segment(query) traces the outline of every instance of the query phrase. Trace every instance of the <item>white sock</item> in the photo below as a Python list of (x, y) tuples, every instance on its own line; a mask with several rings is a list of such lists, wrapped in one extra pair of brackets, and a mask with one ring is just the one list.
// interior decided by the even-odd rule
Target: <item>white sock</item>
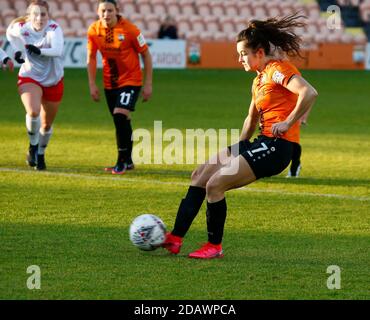
[(38, 154), (39, 154), (43, 155), (48, 144), (50, 139), (53, 132), (53, 128), (52, 127), (47, 131), (45, 131), (42, 127), (40, 130), (40, 137), (39, 141)]
[(40, 117), (38, 116), (34, 118), (26, 114), (26, 127), (27, 129), (30, 142), (31, 145), (37, 145), (39, 142), (39, 132), (41, 124), (40, 119)]

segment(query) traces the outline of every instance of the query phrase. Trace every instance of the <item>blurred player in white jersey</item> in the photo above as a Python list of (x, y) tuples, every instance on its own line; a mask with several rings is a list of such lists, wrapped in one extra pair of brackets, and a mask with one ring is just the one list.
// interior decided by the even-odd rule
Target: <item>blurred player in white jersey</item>
[(15, 52), (15, 60), (22, 64), (19, 72), (18, 81), (18, 90), (26, 111), (26, 125), (30, 142), (29, 151), (27, 157), (28, 164), (38, 170), (46, 170), (44, 152), (52, 134), (52, 125), (58, 111), (59, 106), (62, 99), (64, 86), (63, 81), (64, 72), (62, 59), (64, 42), (63, 33), (60, 26), (54, 21), (49, 18), (49, 7), (46, 1), (38, 0), (32, 0), (27, 10), (27, 15), (12, 22), (7, 31), (7, 38)]
[(8, 56), (6, 52), (4, 52), (0, 47), (0, 64), (1, 64), (3, 69), (5, 70), (7, 68), (11, 71), (15, 70), (14, 69), (14, 65), (12, 61), (9, 56)]

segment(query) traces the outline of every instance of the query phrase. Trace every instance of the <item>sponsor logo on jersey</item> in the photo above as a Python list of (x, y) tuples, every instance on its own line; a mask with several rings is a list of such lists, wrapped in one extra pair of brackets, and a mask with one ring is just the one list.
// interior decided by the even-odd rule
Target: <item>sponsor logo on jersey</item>
[(137, 38), (138, 42), (141, 48), (142, 47), (146, 44), (146, 42), (144, 36), (140, 33)]
[(125, 37), (123, 34), (119, 34), (118, 37), (119, 41), (124, 41)]
[(280, 84), (282, 84), (285, 77), (285, 75), (280, 72), (276, 70), (273, 74), (272, 79), (275, 83)]

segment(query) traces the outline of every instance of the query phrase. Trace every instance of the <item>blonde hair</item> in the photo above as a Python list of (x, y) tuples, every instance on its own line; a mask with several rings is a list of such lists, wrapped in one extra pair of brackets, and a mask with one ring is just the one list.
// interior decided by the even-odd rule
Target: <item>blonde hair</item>
[(10, 25), (12, 25), (19, 22), (22, 23), (23, 23), (27, 22), (29, 18), (28, 15), (26, 15), (18, 17), (11, 21)]
[(43, 0), (31, 0), (27, 8), (26, 13), (25, 15), (18, 17), (11, 21), (10, 25), (12, 25), (19, 22), (20, 23), (24, 23), (28, 21), (29, 20), (29, 16), (31, 9), (32, 6), (35, 5), (45, 7), (49, 15), (49, 6), (47, 2)]
[(44, 0), (31, 0), (29, 3), (28, 7), (27, 8), (27, 15), (29, 15), (30, 11), (32, 6), (35, 5), (41, 6), (46, 8), (46, 9), (49, 14), (49, 7), (48, 3)]

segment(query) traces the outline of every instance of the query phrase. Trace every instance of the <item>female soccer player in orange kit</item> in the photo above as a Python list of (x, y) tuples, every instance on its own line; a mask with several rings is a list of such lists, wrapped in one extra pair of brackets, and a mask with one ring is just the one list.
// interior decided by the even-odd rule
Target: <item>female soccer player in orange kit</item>
[[(172, 253), (177, 254), (182, 246), (183, 238), (190, 227), (205, 198), (207, 198), (207, 220), (208, 242), (199, 249), (189, 254), (190, 258), (210, 259), (223, 256), (222, 241), (227, 208), (225, 197), (225, 191), (247, 185), (261, 178), (280, 174), (288, 165), (292, 157), (293, 143), (299, 143), (300, 127), (299, 120), (313, 104), (318, 93), (301, 75), (295, 66), (287, 60), (285, 56), (291, 56), (299, 54), (299, 37), (292, 31), (294, 27), (300, 27), (304, 24), (297, 21), (301, 16), (293, 15), (279, 19), (269, 19), (265, 21), (254, 20), (250, 22), (247, 28), (238, 34), (236, 46), (240, 62), (246, 71), (252, 71), (258, 73), (252, 84), (252, 97), (248, 115), (245, 119), (239, 143), (224, 150), (204, 164), (199, 166), (192, 174), (190, 186), (185, 197), (181, 202), (172, 232), (167, 234), (163, 247)], [(260, 135), (251, 142), (250, 140), (255, 130), (258, 120), (260, 124)]]
[[(134, 111), (136, 102), (142, 87), (143, 101), (147, 101), (152, 95), (152, 59), (147, 45), (143, 36), (138, 28), (118, 14), (117, 2), (113, 0), (100, 0), (98, 8), (99, 20), (93, 23), (88, 30), (88, 50), (87, 63), (90, 93), (94, 101), (99, 101), (99, 90), (96, 84), (96, 73), (97, 63), (96, 56), (98, 49), (101, 53), (103, 58), (103, 76), (106, 100), (115, 125), (118, 154), (116, 165), (104, 169), (114, 174), (122, 174), (134, 167), (131, 156), (132, 152), (132, 130), (130, 113)], [(139, 53), (143, 59), (145, 79), (143, 86), (143, 78), (140, 66)]]

